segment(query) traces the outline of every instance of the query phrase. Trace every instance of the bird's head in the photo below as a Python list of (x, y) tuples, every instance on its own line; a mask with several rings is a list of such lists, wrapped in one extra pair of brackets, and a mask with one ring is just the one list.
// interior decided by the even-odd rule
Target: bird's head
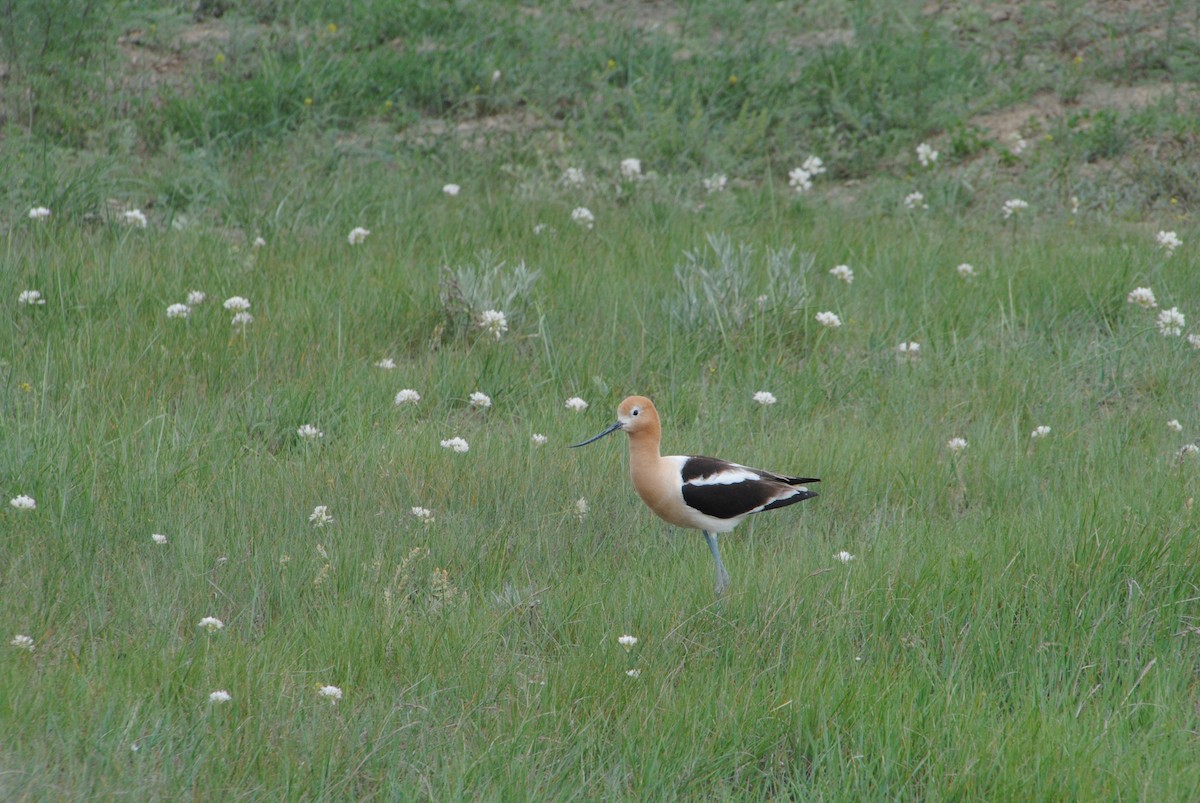
[(574, 448), (592, 443), (616, 431), (621, 430), (629, 433), (631, 437), (636, 436), (640, 433), (648, 433), (660, 431), (660, 423), (657, 411), (653, 403), (649, 398), (642, 396), (630, 396), (623, 400), (618, 407), (617, 421), (593, 437), (570, 447)]

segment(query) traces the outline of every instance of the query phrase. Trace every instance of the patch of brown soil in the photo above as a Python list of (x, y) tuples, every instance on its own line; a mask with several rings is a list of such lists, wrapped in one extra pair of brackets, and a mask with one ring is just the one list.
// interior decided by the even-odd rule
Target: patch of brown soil
[[(1136, 86), (1095, 86), (1084, 92), (1077, 102), (1067, 105), (1054, 93), (1044, 92), (1036, 96), (1029, 102), (1014, 107), (976, 116), (970, 121), (973, 125), (984, 130), (991, 138), (999, 140), (1010, 140), (1023, 133), (1045, 129), (1049, 121), (1067, 114), (1070, 109), (1078, 108), (1091, 110), (1110, 109), (1121, 111), (1145, 107), (1181, 90), (1180, 85), (1164, 84), (1151, 84)], [(1183, 87), (1182, 91), (1190, 93), (1191, 87)]]
[(428, 148), (448, 142), (456, 143), (466, 150), (485, 150), (495, 143), (518, 139), (538, 141), (539, 149), (544, 151), (563, 150), (562, 127), (552, 120), (543, 119), (527, 110), (516, 112), (487, 115), (468, 120), (445, 120), (441, 118), (423, 118), (398, 132), (390, 125), (383, 121), (368, 122), (352, 131), (338, 134), (337, 149), (371, 149), (373, 145), (384, 140), (392, 140), (410, 148)]
[(125, 83), (143, 86), (147, 85), (154, 86), (164, 83), (171, 83), (187, 72), (187, 63), (183, 55), (177, 52), (155, 50), (142, 43), (143, 30), (133, 30), (127, 32), (118, 39), (118, 48), (125, 57), (130, 80)]
[(128, 30), (117, 39), (117, 48), (126, 58), (126, 70), (122, 80), (123, 85), (141, 88), (156, 88), (163, 85), (181, 87), (187, 84), (190, 76), (226, 46), (231, 36), (229, 28), (218, 19), (186, 26), (164, 46), (155, 44), (152, 35), (141, 29)]
[(217, 21), (208, 21), (189, 26), (181, 32), (175, 41), (179, 46), (192, 47), (212, 42), (223, 43), (228, 42), (230, 38), (229, 29), (223, 24)]
[(592, 13), (604, 19), (617, 20), (629, 27), (644, 31), (654, 31), (678, 37), (681, 31), (679, 20), (681, 4), (670, 0), (641, 0), (637, 2), (611, 2), (611, 0), (577, 0), (574, 7), (580, 11)]
[(851, 46), (855, 44), (855, 31), (851, 28), (832, 28), (823, 30), (815, 30), (801, 34), (792, 35), (783, 40), (783, 44), (791, 52), (800, 52), (836, 46)]
[[(457, 141), (464, 148), (483, 150), (494, 140), (540, 136), (551, 141), (557, 137), (561, 127), (555, 122), (541, 117), (526, 110), (516, 112), (495, 114), (459, 121), (452, 121), (440, 118), (424, 118), (399, 132), (395, 139), (406, 145), (419, 148), (426, 148), (447, 140)], [(339, 139), (339, 145), (346, 146), (353, 145), (357, 135), (349, 134)], [(556, 149), (551, 142), (546, 142), (550, 149)]]

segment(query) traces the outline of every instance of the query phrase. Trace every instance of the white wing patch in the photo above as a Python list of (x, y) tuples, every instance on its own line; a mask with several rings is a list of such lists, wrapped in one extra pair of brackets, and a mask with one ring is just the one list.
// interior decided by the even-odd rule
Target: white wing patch
[(758, 481), (762, 479), (760, 474), (752, 470), (739, 466), (731, 465), (727, 468), (716, 473), (690, 480), (687, 484), (695, 486), (718, 485), (732, 485), (737, 483)]

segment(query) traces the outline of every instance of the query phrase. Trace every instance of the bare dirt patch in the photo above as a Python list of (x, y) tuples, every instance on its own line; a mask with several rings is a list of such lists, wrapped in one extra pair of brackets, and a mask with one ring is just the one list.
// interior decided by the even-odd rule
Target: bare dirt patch
[[(801, 52), (837, 46), (853, 46), (856, 40), (854, 29), (850, 28), (831, 28), (787, 36), (782, 42), (790, 52)], [(769, 39), (772, 44), (776, 43)]]
[(617, 20), (631, 28), (643, 31), (653, 31), (678, 36), (682, 30), (679, 20), (681, 12), (679, 3), (666, 0), (643, 0), (639, 2), (603, 2), (596, 0), (578, 0), (575, 5), (578, 10), (594, 14), (603, 19)]
[(189, 26), (182, 31), (176, 38), (176, 43), (182, 47), (194, 47), (215, 42), (221, 44), (228, 42), (230, 38), (230, 31), (224, 24), (214, 21), (208, 21)]
[(425, 118), (410, 126), (400, 133), (399, 139), (406, 144), (418, 147), (429, 147), (438, 142), (448, 139), (457, 140), (463, 148), (485, 149), (494, 138), (528, 137), (538, 133), (545, 135), (550, 132), (556, 132), (560, 127), (552, 121), (544, 119), (528, 111), (520, 111), (490, 115), (461, 121), (451, 121), (440, 118)]
[(1043, 92), (1028, 102), (1010, 108), (976, 116), (971, 120), (971, 124), (983, 130), (993, 139), (1011, 139), (1023, 133), (1045, 129), (1051, 120), (1064, 116), (1074, 109), (1086, 109), (1091, 110), (1110, 109), (1123, 112), (1148, 106), (1177, 92), (1191, 94), (1192, 88), (1179, 85), (1157, 83), (1137, 86), (1095, 86), (1084, 92), (1077, 102), (1068, 105), (1052, 92)]
[(117, 39), (117, 48), (127, 61), (122, 83), (127, 87), (153, 90), (165, 85), (175, 88), (181, 88), (189, 84), (192, 76), (206, 63), (227, 47), (231, 37), (230, 29), (221, 21), (211, 20), (186, 26), (162, 45), (153, 32), (137, 29), (128, 30)]

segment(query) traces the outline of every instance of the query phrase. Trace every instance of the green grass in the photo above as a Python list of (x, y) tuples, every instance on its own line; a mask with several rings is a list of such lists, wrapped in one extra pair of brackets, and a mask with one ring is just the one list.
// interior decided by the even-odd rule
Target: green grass
[[(1197, 321), (1193, 162), (1146, 157), (1186, 146), (1196, 131), (1187, 96), (1134, 111), (1080, 110), (1018, 159), (972, 130), (958, 100), (1000, 105), (1066, 79), (1019, 63), (1090, 36), (1070, 4), (1020, 27), (1025, 54), (990, 55), (972, 13), (890, 19), (874, 6), (753, 6), (711, 0), (655, 28), (560, 4), (496, 11), (497, 47), (475, 38), (492, 21), (484, 5), (415, 3), (406, 22), (373, 5), (354, 21), (341, 4), (252, 2), (230, 10), (224, 67), (207, 54), (188, 76), (195, 86), (131, 100), (120, 123), (33, 117), (0, 141), (0, 502), (28, 493), (37, 510), (0, 509), (0, 796), (7, 800), (216, 797), (323, 799), (1195, 799), (1200, 788), (1196, 667), (1200, 575), (1194, 506), (1200, 461), (1179, 451), (1197, 438), (1198, 352), (1125, 298), (1138, 285)], [(665, 446), (823, 478), (818, 499), (752, 519), (721, 541), (732, 593), (715, 599), (712, 561), (699, 535), (657, 522), (631, 491), (620, 434), (578, 451), (565, 448), (607, 426), (621, 397), (649, 394), (664, 415)], [(487, 290), (474, 276), (499, 263), (541, 271), (531, 290), (506, 303), (461, 294), (507, 313), (511, 330), (498, 340), (476, 329), (445, 280)], [(750, 253), (709, 315), (689, 313), (675, 269), (693, 260), (719, 275), (713, 234)], [(1184, 38), (1143, 44), (1139, 64), (1186, 82), (1190, 43)], [(455, 135), (430, 126), (430, 114), (468, 125), (513, 111), (551, 124)], [(189, 23), (173, 10), (133, 3), (120, 14), (165, 41)], [(831, 167), (803, 197), (786, 189), (786, 171), (811, 151)], [(795, 50), (795, 37), (849, 27), (858, 38), (841, 47)], [(464, 65), (514, 82), (462, 101)], [(769, 282), (768, 255), (795, 248), (787, 293)], [(928, 137), (944, 152), (936, 169), (918, 172), (910, 149)], [(244, 295), (256, 320), (239, 334), (221, 301)], [(554, 87), (536, 85), (556, 59), (583, 51)], [(654, 178), (622, 182), (617, 163), (638, 155)], [(184, 321), (165, 317), (193, 289), (209, 295)], [(999, 204), (1017, 196), (1032, 203), (1014, 224), (1002, 222)], [(1176, 230), (1185, 244), (1171, 257), (1153, 244), (1157, 230)], [(376, 79), (402, 62), (415, 94)], [(699, 179), (727, 172), (730, 190), (708, 195)], [(427, 43), (390, 63), (397, 35)], [(316, 80), (340, 99), (302, 105)], [(931, 209), (907, 212), (900, 199), (919, 188)], [(105, 38), (83, 37), (76, 57), (104, 53)], [(563, 186), (566, 166), (583, 167), (587, 185)], [(125, 225), (122, 210), (144, 209), (148, 229)], [(596, 214), (592, 231), (570, 221), (578, 205)], [(1092, 39), (1097, 63), (1126, 57)], [(419, 405), (392, 404), (402, 387), (420, 391)], [(1083, 90), (1109, 67), (1085, 61)], [(470, 441), (466, 455), (439, 447), (452, 435)], [(855, 270), (851, 286), (827, 273), (843, 262)], [(42, 291), (44, 307), (16, 303), (25, 289)], [(328, 505), (333, 524), (311, 525), (314, 506)], [(920, 358), (901, 359), (896, 344), (920, 342)], [(825, 309), (842, 317), (836, 331), (815, 323)], [(336, 706), (317, 694), (328, 683), (345, 692)], [(471, 409), (471, 391), (490, 394), (492, 409)], [(7, 643), (18, 633), (35, 639), (32, 654)], [(311, 443), (296, 435), (306, 422), (325, 432)], [(48, 221), (26, 219), (32, 205), (52, 207)], [(196, 624), (207, 615), (226, 625), (211, 635)], [(372, 230), (360, 246), (346, 242), (356, 225)], [(754, 391), (771, 390), (779, 404), (755, 405)], [(575, 394), (591, 403), (581, 414), (563, 406)], [(25, 70), (39, 61), (8, 43)]]

